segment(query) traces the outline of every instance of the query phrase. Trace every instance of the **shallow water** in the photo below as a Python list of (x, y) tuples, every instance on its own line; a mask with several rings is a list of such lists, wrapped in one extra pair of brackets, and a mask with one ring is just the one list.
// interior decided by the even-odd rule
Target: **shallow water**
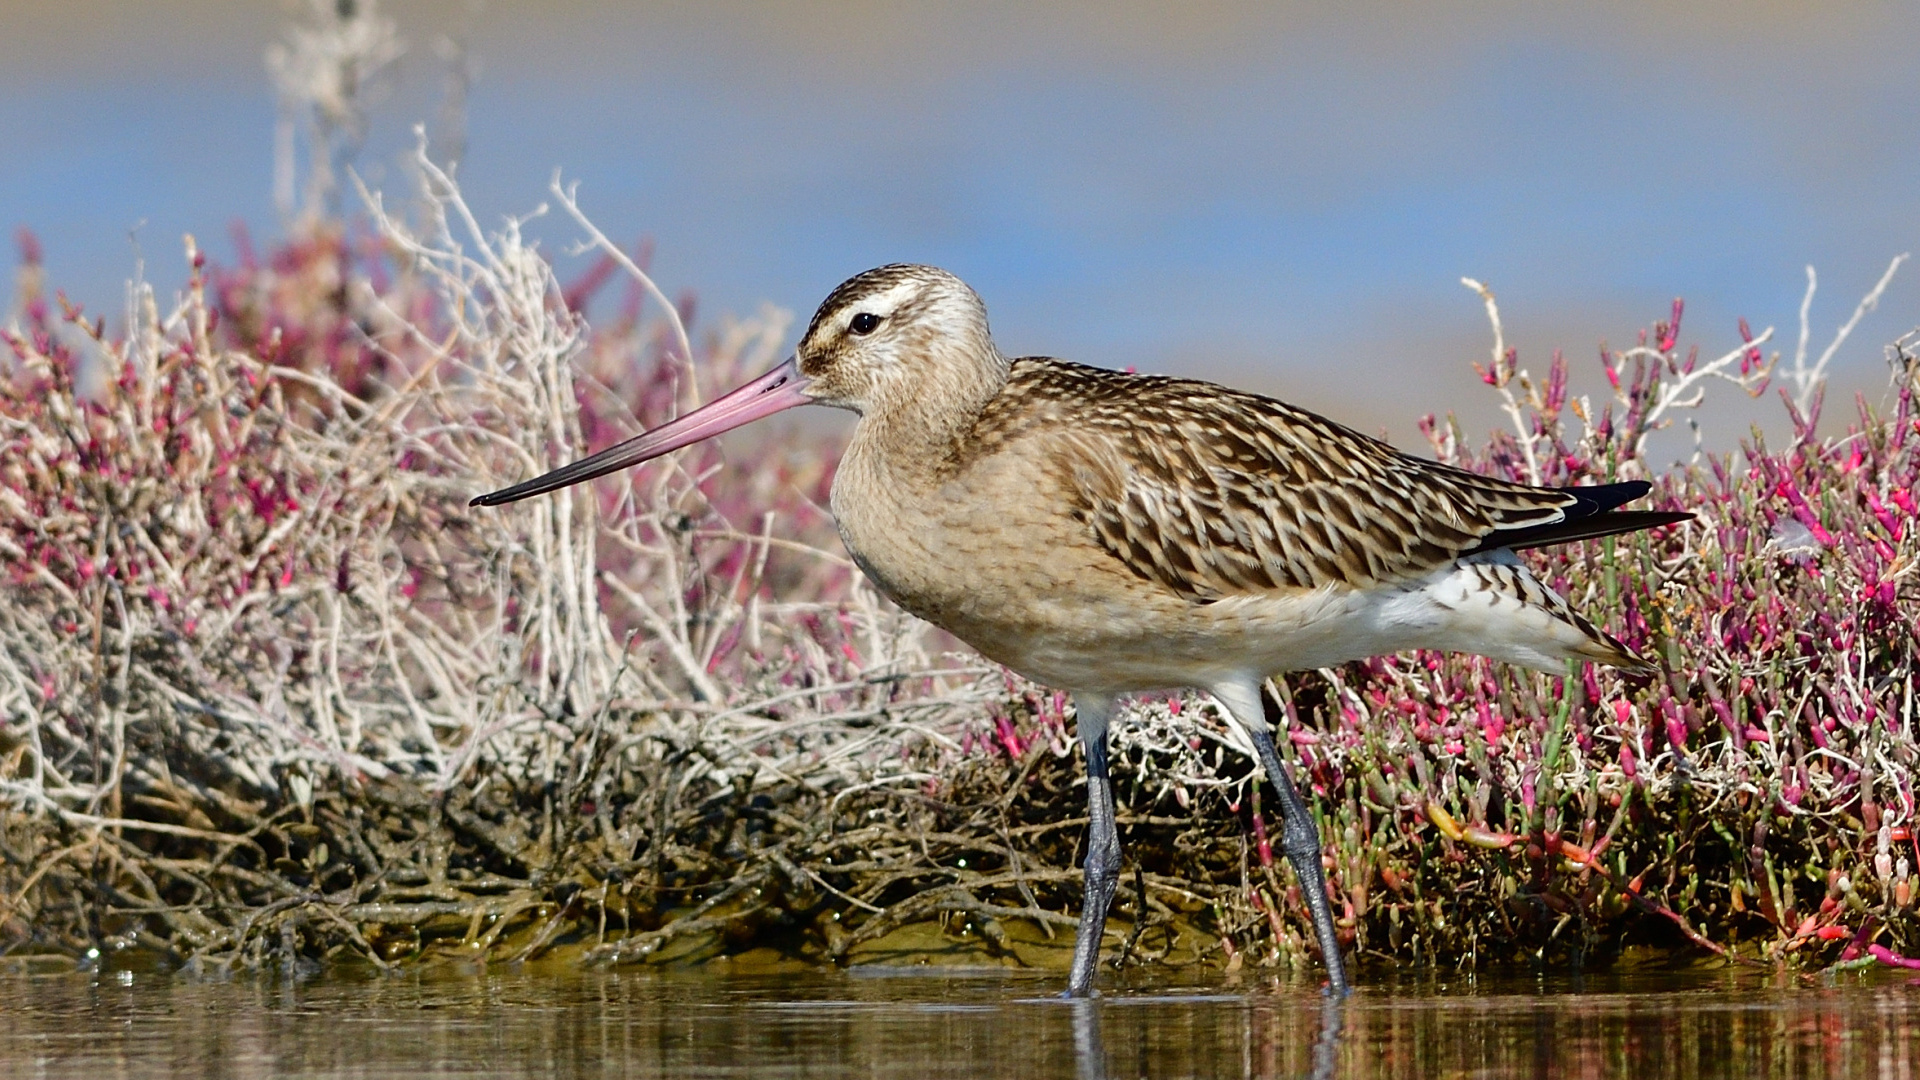
[(1199, 985), (1121, 985), (1094, 1002), (1062, 1002), (1055, 975), (887, 970), (732, 976), (709, 968), (693, 973), (638, 971), (561, 975), (498, 970), (359, 978), (214, 980), (121, 972), (0, 976), (0, 1076), (71, 1077), (602, 1077), (1181, 1077), (1920, 1077), (1920, 984), (1893, 972), (1876, 972), (1824, 984), (1717, 973), (1374, 982), (1337, 1007), (1310, 988), (1218, 979)]

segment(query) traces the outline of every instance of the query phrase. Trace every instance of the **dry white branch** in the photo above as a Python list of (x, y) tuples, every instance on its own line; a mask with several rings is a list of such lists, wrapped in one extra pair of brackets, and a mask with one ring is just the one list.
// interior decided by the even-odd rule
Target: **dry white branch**
[(1901, 265), (1910, 257), (1910, 253), (1903, 253), (1894, 257), (1876, 283), (1859, 302), (1847, 321), (1837, 329), (1834, 336), (1811, 367), (1806, 362), (1810, 337), (1810, 310), (1817, 288), (1817, 275), (1813, 265), (1806, 266), (1807, 286), (1799, 311), (1800, 332), (1793, 365), (1787, 374), (1794, 387), (1795, 406), (1804, 413), (1808, 409), (1817, 390), (1826, 381), (1829, 363), (1865, 315), (1874, 310)]
[[(310, 223), (336, 208), (337, 176), (366, 138), (368, 108), (382, 91), (382, 77), (407, 50), (394, 22), (379, 11), (377, 0), (342, 3), (337, 0), (307, 0), (309, 24), (289, 27), (286, 40), (269, 46), (265, 61), (279, 97), (280, 111), (275, 130), (275, 203), (283, 220), (291, 222), (300, 214)], [(302, 195), (296, 195), (299, 130), (303, 125), (307, 131), (308, 176)]]
[(1503, 330), (1495, 296), (1488, 286), (1470, 277), (1461, 277), (1462, 284), (1474, 291), (1483, 299), (1494, 339), (1490, 366), (1487, 370), (1487, 378), (1501, 396), (1504, 410), (1512, 423), (1515, 437), (1521, 448), (1526, 462), (1528, 482), (1538, 485), (1542, 478), (1535, 444), (1537, 436), (1526, 422), (1522, 407), (1508, 385), (1517, 377), (1525, 389), (1532, 383), (1529, 373), (1515, 367), (1515, 362), (1505, 346)]
[(653, 279), (624, 251), (608, 239), (605, 235), (580, 209), (577, 199), (578, 183), (562, 185), (560, 172), (556, 170), (549, 185), (551, 191), (568, 213), (589, 236), (591, 243), (575, 249), (576, 253), (595, 248), (610, 258), (638, 282), (649, 296), (659, 305), (673, 333), (678, 352), (677, 361), (687, 366), (689, 389), (694, 399), (689, 406), (697, 406), (699, 393), (692, 363), (693, 353), (688, 334), (676, 305), (671, 302)]
[[(1646, 411), (1635, 449), (1637, 453), (1644, 453), (1646, 440), (1652, 431), (1664, 428), (1671, 422), (1670, 410), (1697, 409), (1704, 402), (1705, 384), (1715, 379), (1727, 382), (1750, 392), (1771, 372), (1770, 366), (1738, 373), (1731, 370), (1741, 359), (1772, 339), (1775, 328), (1770, 326), (1755, 337), (1704, 365), (1696, 365), (1690, 370), (1676, 363), (1671, 364), (1672, 380), (1659, 383), (1655, 401)], [(1673, 354), (1642, 346), (1619, 353), (1617, 359), (1626, 360), (1643, 357), (1657, 363), (1672, 362)]]

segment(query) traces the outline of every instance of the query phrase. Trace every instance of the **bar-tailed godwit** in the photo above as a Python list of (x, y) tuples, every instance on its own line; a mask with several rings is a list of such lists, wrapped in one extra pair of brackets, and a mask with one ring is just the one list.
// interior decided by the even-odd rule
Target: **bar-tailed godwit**
[(1245, 734), (1280, 798), (1283, 849), (1298, 874), (1334, 994), (1349, 990), (1327, 894), (1318, 828), (1273, 746), (1274, 706), (1262, 689), (1268, 676), (1411, 649), (1464, 651), (1555, 672), (1578, 660), (1648, 671), (1652, 666), (1574, 612), (1514, 555), (1514, 550), (1652, 528), (1690, 515), (1616, 509), (1648, 491), (1646, 482), (1543, 489), (1482, 476), (1404, 454), (1382, 442), (1273, 399), (1194, 380), (1127, 374), (1045, 358), (1006, 359), (992, 343), (983, 301), (957, 277), (929, 266), (889, 265), (850, 278), (823, 301), (791, 358), (773, 371), (681, 418), (561, 469), (473, 500), (476, 505), (504, 504), (630, 466), (792, 406), (820, 402), (860, 415), (832, 486), (832, 508), (847, 550), (878, 588), (900, 605), (1030, 679), (1071, 693), (1088, 770), (1089, 831), (1083, 904), (1067, 993), (1090, 994), (1121, 857), (1108, 774), (1106, 735), (1118, 701), (1131, 692), (1195, 687), (1214, 695)]

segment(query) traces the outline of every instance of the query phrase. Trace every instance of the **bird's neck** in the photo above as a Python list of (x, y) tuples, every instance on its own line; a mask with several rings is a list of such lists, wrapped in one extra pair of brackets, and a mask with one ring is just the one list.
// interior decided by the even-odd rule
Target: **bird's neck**
[(988, 343), (984, 353), (977, 351), (966, 357), (932, 358), (924, 366), (929, 375), (864, 414), (854, 436), (855, 442), (884, 461), (889, 471), (946, 471), (964, 455), (968, 435), (982, 412), (1008, 385), (1009, 362)]

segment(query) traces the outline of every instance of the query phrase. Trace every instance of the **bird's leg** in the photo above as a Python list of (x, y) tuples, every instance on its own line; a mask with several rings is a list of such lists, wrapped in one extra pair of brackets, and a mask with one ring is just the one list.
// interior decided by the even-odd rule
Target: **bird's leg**
[(1086, 759), (1089, 821), (1084, 869), (1084, 902), (1078, 925), (1067, 997), (1085, 997), (1092, 992), (1107, 913), (1117, 886), (1121, 857), (1108, 769), (1107, 734), (1113, 699), (1076, 695), (1074, 699), (1078, 732)]
[(1312, 919), (1329, 977), (1331, 993), (1337, 998), (1351, 993), (1330, 906), (1318, 828), (1306, 804), (1296, 788), (1285, 765), (1280, 760), (1270, 733), (1285, 720), (1271, 696), (1261, 693), (1266, 724), (1246, 726), (1261, 764), (1278, 793), (1283, 817), (1282, 850), (1293, 866)]

